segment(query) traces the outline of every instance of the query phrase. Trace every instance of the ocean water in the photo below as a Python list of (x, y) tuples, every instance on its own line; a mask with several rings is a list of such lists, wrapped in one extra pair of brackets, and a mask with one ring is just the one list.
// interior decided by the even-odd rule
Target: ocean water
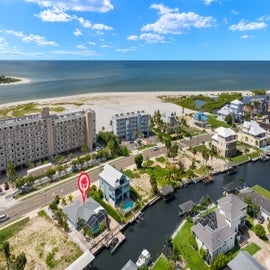
[(0, 86), (0, 104), (19, 101), (67, 96), (72, 95), (88, 93), (111, 92), (132, 92), (167, 91), (221, 91), (260, 89), (270, 89), (270, 61), (0, 61), (0, 75), (24, 77), (31, 79), (31, 83), (19, 85), (10, 85)]

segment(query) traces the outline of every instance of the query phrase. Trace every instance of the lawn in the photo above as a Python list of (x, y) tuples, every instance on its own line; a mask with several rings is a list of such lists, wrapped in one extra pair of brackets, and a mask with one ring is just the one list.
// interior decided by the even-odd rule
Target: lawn
[(269, 191), (266, 189), (258, 185), (256, 185), (252, 187), (253, 190), (263, 196), (268, 199), (270, 199), (270, 191)]
[(151, 269), (154, 270), (162, 270), (167, 269), (167, 266), (168, 260), (164, 254), (161, 254), (161, 255), (156, 262), (153, 268)]
[(217, 128), (221, 126), (227, 128), (231, 126), (226, 123), (226, 122), (218, 120), (216, 117), (217, 116), (208, 115), (208, 121), (209, 125), (213, 128)]
[(233, 249), (228, 252), (229, 256), (231, 256), (231, 259), (233, 259), (238, 255), (240, 251), (247, 251), (251, 256), (255, 254), (255, 253), (261, 249), (261, 248), (254, 243), (251, 243), (249, 244), (245, 247), (241, 249), (240, 248), (239, 246), (235, 246)]
[(177, 235), (173, 240), (173, 244), (179, 248), (181, 254), (187, 263), (186, 268), (189, 268), (193, 270), (205, 270), (209, 269), (202, 258), (200, 257), (199, 252), (193, 249), (189, 242), (189, 238), (192, 236), (191, 227), (195, 224), (187, 221)]

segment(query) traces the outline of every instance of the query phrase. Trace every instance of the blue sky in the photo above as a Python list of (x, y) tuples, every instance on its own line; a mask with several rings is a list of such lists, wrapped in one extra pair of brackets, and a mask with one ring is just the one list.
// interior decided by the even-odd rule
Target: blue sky
[(270, 60), (270, 0), (173, 0), (167, 1), (159, 0), (0, 0), (0, 59), (59, 60)]

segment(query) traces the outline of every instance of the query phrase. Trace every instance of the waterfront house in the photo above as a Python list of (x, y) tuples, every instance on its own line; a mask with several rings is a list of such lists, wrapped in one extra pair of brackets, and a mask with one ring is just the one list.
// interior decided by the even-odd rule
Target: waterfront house
[(221, 155), (225, 157), (230, 157), (236, 155), (237, 137), (235, 132), (230, 128), (229, 128), (220, 127), (215, 130), (214, 134), (211, 138), (211, 140), (212, 144)]
[(66, 270), (89, 270), (94, 269), (94, 265), (93, 264), (95, 257), (89, 250), (86, 250), (82, 255), (65, 269)]
[(81, 201), (76, 201), (69, 205), (63, 208), (63, 212), (67, 215), (68, 222), (77, 229), (79, 228), (79, 223), (85, 223), (87, 226), (92, 232), (94, 234), (98, 233), (100, 229), (100, 224), (103, 223), (106, 227), (108, 223), (108, 217), (107, 213), (96, 201), (89, 197), (83, 204)]
[(183, 203), (178, 206), (179, 211), (179, 215), (181, 216), (185, 216), (191, 213), (191, 211), (194, 205), (196, 205), (192, 200), (188, 200), (190, 201), (187, 201)]
[(125, 115), (124, 113), (116, 114), (112, 117), (112, 123), (113, 133), (118, 137), (121, 139), (126, 140), (133, 140), (137, 138), (138, 137), (148, 137), (150, 132), (149, 122), (150, 120), (150, 114), (145, 113), (144, 109), (143, 111), (131, 112), (127, 112)]
[(170, 134), (176, 132), (177, 127), (179, 122), (177, 116), (176, 117), (176, 112), (167, 111), (163, 113), (162, 112), (161, 119), (165, 126), (166, 132)]
[(245, 121), (240, 127), (241, 130), (238, 133), (238, 141), (243, 142), (252, 146), (256, 147), (261, 148), (269, 144), (270, 142), (270, 134), (264, 129), (255, 121), (251, 120), (252, 121)]
[(235, 243), (235, 237), (237, 233), (239, 228), (245, 224), (246, 211), (247, 205), (243, 202), (236, 196), (232, 194), (230, 194), (225, 197), (218, 200), (218, 207), (215, 211), (211, 212), (204, 216), (199, 218), (196, 222), (196, 225), (192, 227), (192, 231), (195, 237), (199, 249), (202, 248), (206, 251), (206, 259), (207, 263), (211, 263), (219, 253), (226, 253), (234, 247)]
[(224, 106), (219, 110), (217, 112), (218, 117), (217, 118), (222, 121), (225, 121), (226, 116), (231, 114), (233, 123), (241, 123), (243, 118), (243, 102), (240, 101), (236, 99), (228, 104), (227, 104)]
[(251, 188), (246, 188), (242, 190), (241, 191), (238, 196), (244, 201), (248, 196), (254, 204), (260, 207), (260, 213), (266, 220), (270, 220), (270, 200), (267, 198), (258, 193)]
[(265, 268), (258, 262), (246, 251), (240, 251), (236, 257), (228, 263), (227, 268), (223, 269), (226, 270), (237, 270), (241, 269), (250, 270), (265, 270)]
[(99, 181), (100, 189), (103, 191), (104, 197), (113, 207), (118, 207), (119, 205), (130, 199), (130, 179), (124, 174), (112, 166), (108, 164), (107, 163), (104, 167), (103, 171), (99, 174)]
[(263, 115), (267, 113), (268, 111), (268, 101), (263, 97), (255, 97), (250, 100), (249, 105), (251, 109), (250, 114), (253, 115)]
[(204, 112), (200, 112), (202, 111), (195, 113), (193, 117), (194, 124), (197, 126), (202, 127), (200, 128), (205, 128), (208, 124), (208, 116), (205, 115)]

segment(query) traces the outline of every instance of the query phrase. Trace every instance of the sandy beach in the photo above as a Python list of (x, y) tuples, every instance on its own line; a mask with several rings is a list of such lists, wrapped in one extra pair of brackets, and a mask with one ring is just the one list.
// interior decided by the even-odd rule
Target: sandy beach
[[(168, 96), (175, 95), (173, 96), (202, 94), (214, 97), (223, 92), (221, 91), (210, 92), (200, 91), (184, 92), (124, 92), (85, 94), (72, 96), (34, 100), (27, 100), (29, 101), (10, 103), (1, 105), (0, 108), (14, 106), (20, 104), (32, 102), (37, 103), (39, 107), (47, 106), (51, 107), (58, 106), (62, 106), (65, 108), (65, 112), (91, 109), (96, 112), (96, 116), (97, 132), (101, 130), (103, 126), (107, 131), (111, 130), (110, 121), (113, 115), (120, 113), (135, 112), (144, 110), (146, 113), (153, 114), (155, 110), (160, 110), (161, 113), (168, 111), (176, 112), (177, 115), (181, 116), (183, 112), (182, 107), (169, 103), (163, 103), (157, 96), (164, 95)], [(245, 91), (244, 95), (251, 95), (251, 91)], [(189, 110), (184, 108), (184, 114), (192, 112)], [(77, 103), (84, 104), (79, 106), (75, 104)]]
[[(22, 84), (26, 84), (31, 82), (31, 80), (27, 78), (19, 77), (11, 77), (9, 78), (15, 79), (19, 79), (20, 81), (9, 83), (0, 83), (0, 87), (3, 86), (9, 86)], [(8, 75), (7, 77), (9, 77)]]

